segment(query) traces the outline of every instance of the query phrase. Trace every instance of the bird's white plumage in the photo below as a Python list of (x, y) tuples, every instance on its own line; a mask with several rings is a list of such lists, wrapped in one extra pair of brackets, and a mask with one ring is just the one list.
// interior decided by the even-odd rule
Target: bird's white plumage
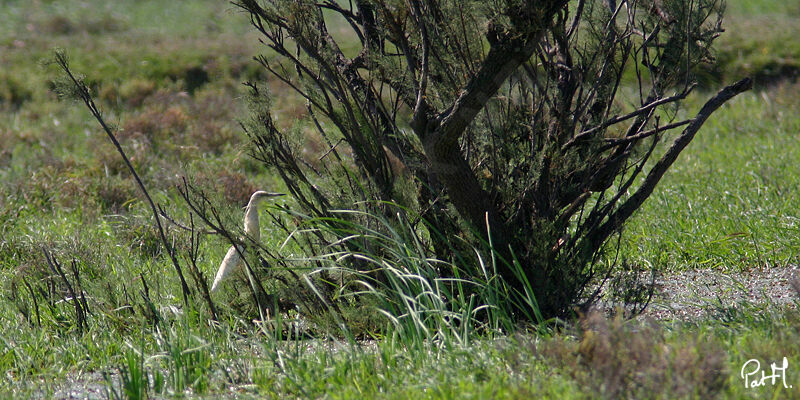
[(219, 286), (220, 282), (232, 273), (241, 263), (241, 258), (239, 253), (234, 246), (231, 246), (227, 252), (218, 270), (211, 288), (212, 292), (216, 290)]
[[(281, 196), (282, 194), (263, 191), (256, 191), (251, 196), (245, 209), (244, 224), (244, 229), (245, 233), (252, 241), (256, 242), (260, 241), (260, 230), (258, 210), (258, 205), (260, 201), (269, 197)], [(244, 248), (240, 247), (238, 252), (235, 246), (231, 246), (227, 252), (218, 270), (211, 288), (212, 292), (216, 290), (224, 279), (239, 268), (242, 262), (241, 258)]]

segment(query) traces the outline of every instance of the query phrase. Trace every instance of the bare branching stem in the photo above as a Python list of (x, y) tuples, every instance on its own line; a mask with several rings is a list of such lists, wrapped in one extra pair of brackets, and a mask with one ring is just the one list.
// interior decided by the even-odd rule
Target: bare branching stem
[(714, 112), (726, 102), (739, 94), (752, 88), (753, 81), (749, 78), (745, 78), (720, 90), (717, 94), (707, 101), (689, 125), (684, 129), (683, 133), (674, 140), (673, 144), (650, 171), (641, 186), (615, 211), (610, 215), (604, 224), (599, 227), (594, 236), (592, 242), (597, 243), (603, 242), (623, 225), (651, 194), (663, 176), (679, 155), (692, 140), (696, 134), (710, 116)]
[(115, 136), (111, 128), (107, 125), (93, 99), (88, 88), (84, 82), (76, 77), (71, 70), (66, 55), (60, 51), (55, 52), (55, 60), (57, 64), (63, 71), (72, 83), (77, 94), (87, 107), (92, 115), (99, 123), (117, 150), (132, 175), (150, 207), (158, 230), (161, 241), (168, 254), (179, 277), (181, 284), (184, 304), (188, 306), (191, 291), (186, 281), (181, 267), (176, 257), (175, 252), (166, 237), (160, 218), (158, 210), (141, 179)]

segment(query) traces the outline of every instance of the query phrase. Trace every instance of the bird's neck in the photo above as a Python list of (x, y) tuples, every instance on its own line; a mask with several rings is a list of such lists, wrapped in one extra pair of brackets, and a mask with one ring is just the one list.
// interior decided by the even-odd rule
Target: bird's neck
[(249, 203), (247, 207), (245, 212), (244, 225), (245, 234), (249, 236), (252, 239), (258, 241), (260, 237), (260, 230), (258, 210), (257, 206), (259, 201), (254, 201)]

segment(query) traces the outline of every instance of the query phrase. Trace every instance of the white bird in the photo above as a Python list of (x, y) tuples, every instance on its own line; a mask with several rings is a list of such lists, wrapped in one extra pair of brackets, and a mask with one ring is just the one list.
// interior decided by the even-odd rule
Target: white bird
[[(245, 209), (244, 224), (244, 231), (247, 236), (256, 243), (260, 241), (260, 230), (258, 208), (258, 204), (264, 199), (271, 197), (281, 196), (284, 194), (274, 193), (259, 190), (253, 193)], [(211, 290), (212, 292), (216, 290), (224, 279), (241, 266), (241, 253), (245, 250), (240, 246), (231, 246), (227, 252), (216, 274)]]

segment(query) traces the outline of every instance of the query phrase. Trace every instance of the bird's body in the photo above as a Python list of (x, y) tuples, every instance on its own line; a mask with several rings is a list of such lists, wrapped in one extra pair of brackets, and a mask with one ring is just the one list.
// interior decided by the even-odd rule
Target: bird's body
[[(257, 191), (252, 194), (248, 203), (245, 209), (244, 226), (245, 235), (255, 242), (260, 241), (260, 229), (258, 209), (258, 204), (264, 199), (270, 197), (281, 196), (282, 194), (263, 191)], [(245, 249), (240, 246), (231, 246), (228, 250), (216, 274), (211, 290), (212, 292), (216, 290), (224, 279), (241, 266), (241, 257)]]

